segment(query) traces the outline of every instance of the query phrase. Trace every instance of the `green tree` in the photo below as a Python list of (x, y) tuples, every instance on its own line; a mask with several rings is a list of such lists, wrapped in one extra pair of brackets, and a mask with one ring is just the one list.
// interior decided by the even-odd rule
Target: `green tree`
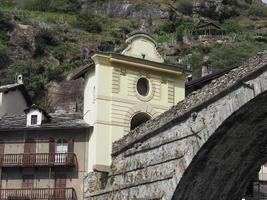
[(249, 17), (250, 16), (262, 18), (263, 17), (267, 17), (267, 6), (265, 5), (258, 4), (254, 4), (249, 8), (248, 13)]
[(191, 0), (176, 0), (175, 6), (177, 10), (183, 14), (187, 15), (191, 15), (193, 10), (193, 4)]
[(225, 68), (240, 64), (242, 63), (250, 57), (254, 55), (258, 52), (262, 50), (267, 48), (266, 44), (258, 42), (242, 41), (243, 42), (239, 42), (231, 44), (226, 44), (214, 46), (216, 47), (212, 49), (210, 54), (209, 54), (212, 65), (213, 66), (220, 68)]
[(75, 25), (89, 32), (93, 32), (98, 33), (102, 32), (102, 29), (101, 18), (92, 14), (88, 12), (81, 12), (77, 17), (77, 21)]

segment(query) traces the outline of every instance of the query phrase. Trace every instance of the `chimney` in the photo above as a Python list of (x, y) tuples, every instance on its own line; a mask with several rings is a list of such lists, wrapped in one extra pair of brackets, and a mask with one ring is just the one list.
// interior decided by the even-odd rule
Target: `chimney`
[(19, 84), (23, 84), (23, 76), (21, 74), (17, 76), (17, 83)]

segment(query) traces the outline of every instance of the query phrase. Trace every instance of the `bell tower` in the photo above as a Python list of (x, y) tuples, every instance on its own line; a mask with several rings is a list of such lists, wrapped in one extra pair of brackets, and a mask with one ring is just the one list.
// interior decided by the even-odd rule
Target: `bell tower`
[(86, 67), (73, 77), (77, 78), (83, 76), (85, 80), (84, 97), (84, 120), (94, 127), (89, 137), (89, 171), (94, 170), (98, 166), (109, 166), (111, 163), (111, 154), (112, 142), (121, 138), (131, 130), (137, 127), (148, 120), (157, 116), (166, 111), (178, 102), (184, 99), (185, 95), (185, 82), (186, 78), (191, 72), (179, 66), (168, 65), (164, 63), (164, 60), (157, 50), (157, 45), (153, 38), (149, 35), (143, 32), (134, 32), (127, 40), (128, 47), (120, 54), (97, 52), (91, 57), (94, 63)]

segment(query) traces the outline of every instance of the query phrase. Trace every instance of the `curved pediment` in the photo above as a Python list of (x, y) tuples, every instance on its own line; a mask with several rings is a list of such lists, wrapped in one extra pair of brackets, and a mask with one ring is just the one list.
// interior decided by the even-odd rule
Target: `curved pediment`
[(130, 56), (142, 59), (144, 59), (156, 62), (163, 63), (164, 61), (163, 57), (158, 52), (156, 43), (153, 38), (149, 35), (145, 33), (138, 33), (134, 34), (125, 41), (129, 44), (128, 47), (121, 53), (124, 55)]

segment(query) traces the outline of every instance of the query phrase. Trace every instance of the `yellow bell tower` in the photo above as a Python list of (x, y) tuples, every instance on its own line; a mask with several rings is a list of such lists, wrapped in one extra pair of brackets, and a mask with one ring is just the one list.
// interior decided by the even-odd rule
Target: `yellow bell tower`
[(185, 82), (186, 78), (191, 72), (178, 66), (164, 64), (164, 60), (158, 52), (156, 44), (151, 36), (142, 32), (136, 32), (127, 39), (128, 46), (121, 54), (97, 52), (91, 57), (94, 62), (75, 75), (75, 79), (82, 76), (85, 78), (84, 99), (84, 120), (94, 127), (89, 137), (89, 172), (93, 170), (96, 165), (110, 166), (111, 162), (111, 152), (112, 142), (122, 137), (130, 131), (146, 121), (159, 115), (167, 110), (185, 97)]

